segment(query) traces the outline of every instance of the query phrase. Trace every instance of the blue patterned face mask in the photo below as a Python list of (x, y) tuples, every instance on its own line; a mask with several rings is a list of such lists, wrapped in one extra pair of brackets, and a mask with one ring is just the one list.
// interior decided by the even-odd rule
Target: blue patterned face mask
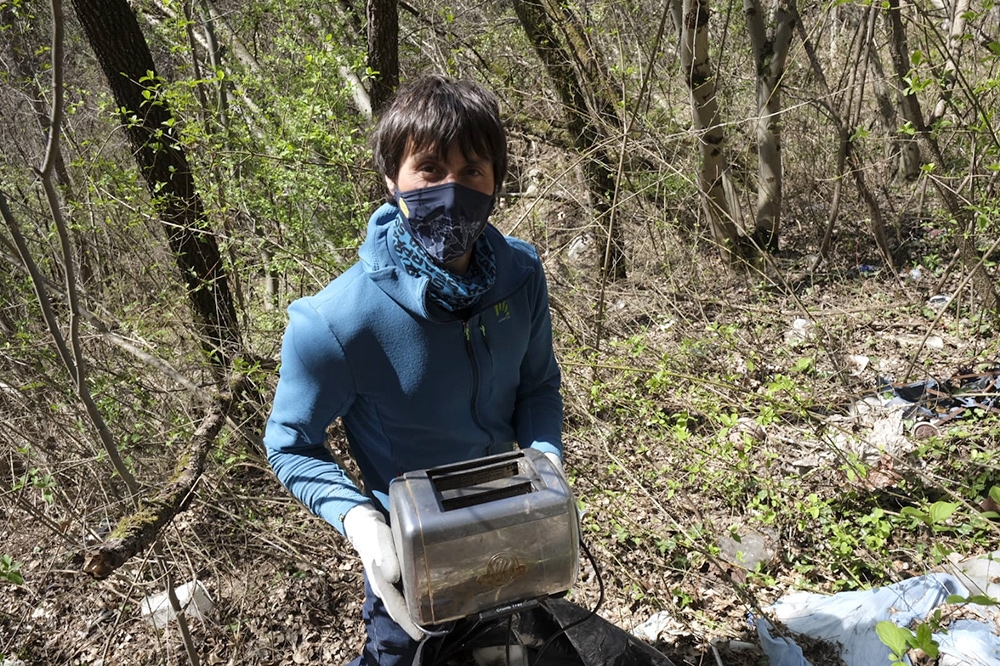
[(494, 197), (456, 183), (447, 183), (440, 185), (402, 192), (396, 190), (395, 197), (406, 229), (419, 245), (439, 264), (451, 262), (469, 252), (484, 229), (494, 204)]

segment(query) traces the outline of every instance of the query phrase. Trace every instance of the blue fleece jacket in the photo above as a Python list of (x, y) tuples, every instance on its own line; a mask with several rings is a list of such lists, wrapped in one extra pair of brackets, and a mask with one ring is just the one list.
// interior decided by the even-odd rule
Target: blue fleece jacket
[(269, 462), (280, 481), (312, 511), (343, 533), (343, 515), (369, 498), (363, 495), (325, 448), (326, 428), (341, 416), (351, 453), (358, 464), (368, 495), (387, 509), (388, 483), (399, 474), (510, 450), (515, 444), (561, 455), (562, 401), (560, 395), (560, 373), (553, 352), (546, 282), (538, 255), (529, 243), (503, 235), (490, 225), (486, 230), (497, 262), (496, 281), (465, 320), (427, 302), (428, 277), (414, 278), (396, 264), (387, 242), (387, 231), (399, 210), (387, 203), (374, 213), (356, 263), (316, 295), (292, 302), (282, 346), (280, 376), (264, 439)]

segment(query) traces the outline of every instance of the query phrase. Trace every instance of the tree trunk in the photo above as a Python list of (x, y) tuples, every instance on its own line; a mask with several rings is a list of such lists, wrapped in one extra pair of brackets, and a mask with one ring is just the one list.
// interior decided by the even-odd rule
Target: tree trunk
[(708, 0), (684, 0), (681, 48), (681, 61), (684, 78), (690, 91), (694, 125), (698, 136), (702, 159), (702, 165), (698, 179), (698, 184), (712, 236), (724, 259), (731, 263), (737, 258), (738, 232), (727, 201), (723, 184), (723, 175), (727, 167), (724, 149), (725, 135), (720, 121), (716, 92), (716, 78), (708, 54), (708, 27), (709, 11)]
[[(942, 183), (941, 179), (931, 176), (931, 181), (957, 226), (955, 236), (961, 261), (972, 273), (972, 281), (978, 296), (986, 306), (992, 309), (994, 320), (1000, 313), (1000, 300), (995, 287), (996, 282), (981, 262), (974, 242), (975, 221), (969, 209), (962, 205), (954, 191)], [(906, 36), (901, 17), (899, 0), (888, 0), (885, 11), (890, 30), (891, 54), (897, 77), (901, 80), (908, 75), (910, 68)], [(939, 145), (924, 122), (918, 99), (912, 91), (907, 94), (903, 91), (903, 114), (914, 130), (916, 138), (927, 151), (936, 166), (943, 169), (945, 165), (944, 157)]]
[(369, 70), (378, 73), (372, 78), (370, 94), (372, 114), (378, 118), (388, 104), (399, 84), (399, 63), (398, 54), (399, 26), (397, 6), (397, 0), (367, 0), (366, 12), (367, 20), (368, 65)]
[[(921, 116), (915, 93), (908, 90), (908, 85), (905, 80), (909, 73), (909, 52), (906, 34), (899, 16), (899, 4), (896, 0), (894, 9), (888, 7), (885, 14), (890, 34), (889, 46), (893, 67), (892, 79), (896, 90), (897, 103), (902, 117), (911, 123), (911, 131), (924, 124), (921, 118), (917, 125), (912, 124), (914, 119)], [(899, 170), (906, 179), (914, 179), (918, 176), (921, 163), (920, 146), (912, 132), (899, 131), (898, 138), (901, 152)]]
[(869, 52), (869, 62), (875, 75), (873, 87), (879, 109), (880, 120), (886, 137), (885, 148), (885, 156), (888, 161), (897, 163), (897, 175), (908, 181), (912, 181), (919, 177), (920, 169), (920, 156), (919, 147), (913, 139), (902, 130), (896, 104), (893, 100), (889, 88), (886, 84), (887, 80), (881, 58), (877, 49), (871, 48)]
[(967, 22), (967, 17), (970, 7), (970, 0), (953, 0), (950, 7), (949, 32), (946, 48), (946, 59), (943, 77), (943, 87), (939, 98), (928, 121), (928, 125), (932, 126), (943, 117), (951, 98), (951, 93), (957, 78), (959, 57)]
[(150, 51), (134, 14), (126, 0), (74, 0), (76, 12), (108, 82), (121, 113), (121, 120), (141, 173), (150, 191), (195, 313), (202, 344), (214, 364), (226, 365), (241, 348), (236, 312), (219, 248), (204, 212), (184, 150), (177, 139), (169, 106), (158, 90), (158, 79)]
[(760, 0), (743, 0), (756, 66), (756, 84), (758, 116), (756, 129), (759, 173), (757, 209), (754, 236), (763, 249), (773, 253), (778, 248), (782, 195), (781, 128), (780, 121), (781, 104), (780, 86), (795, 24), (797, 13), (794, 9), (794, 0), (778, 0), (770, 10), (770, 15), (765, 23)]
[[(592, 199), (595, 217), (600, 220), (612, 221), (610, 202), (615, 189), (615, 176), (606, 152), (600, 147), (606, 144), (606, 137), (597, 118), (588, 111), (587, 98), (573, 65), (573, 56), (562, 47), (555, 31), (554, 18), (547, 13), (544, 5), (530, 0), (514, 0), (513, 5), (523, 29), (549, 76), (565, 109), (568, 131), (576, 149), (583, 157), (583, 167)], [(608, 230), (603, 269), (609, 278), (617, 280), (626, 278), (623, 241), (619, 225), (613, 223)]]

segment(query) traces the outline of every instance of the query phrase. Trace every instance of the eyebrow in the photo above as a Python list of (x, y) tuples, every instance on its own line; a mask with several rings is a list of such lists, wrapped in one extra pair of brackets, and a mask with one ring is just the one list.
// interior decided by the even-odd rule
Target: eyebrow
[[(416, 161), (430, 160), (445, 161), (446, 156), (429, 150), (418, 150), (410, 155)], [(463, 152), (463, 156), (469, 165), (480, 167), (487, 164), (492, 164), (492, 160), (488, 158), (483, 158), (476, 155), (471, 159), (467, 158)]]

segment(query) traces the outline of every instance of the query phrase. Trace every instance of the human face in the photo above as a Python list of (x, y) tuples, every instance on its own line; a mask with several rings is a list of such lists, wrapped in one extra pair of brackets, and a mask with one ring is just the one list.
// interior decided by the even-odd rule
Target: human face
[(397, 189), (402, 192), (455, 182), (488, 195), (493, 195), (495, 190), (493, 167), (491, 160), (473, 155), (471, 160), (466, 158), (457, 144), (451, 144), (446, 155), (442, 156), (426, 150), (415, 150), (409, 145), (402, 160), (395, 182), (386, 175), (386, 184), (391, 192)]
[[(496, 191), (492, 161), (474, 155), (467, 159), (457, 144), (452, 144), (445, 155), (439, 155), (427, 150), (415, 150), (409, 145), (403, 158), (395, 181), (386, 175), (386, 184), (390, 191), (407, 192), (428, 187), (456, 183), (490, 196)], [(460, 275), (465, 274), (471, 261), (472, 250), (444, 265), (447, 270)]]

